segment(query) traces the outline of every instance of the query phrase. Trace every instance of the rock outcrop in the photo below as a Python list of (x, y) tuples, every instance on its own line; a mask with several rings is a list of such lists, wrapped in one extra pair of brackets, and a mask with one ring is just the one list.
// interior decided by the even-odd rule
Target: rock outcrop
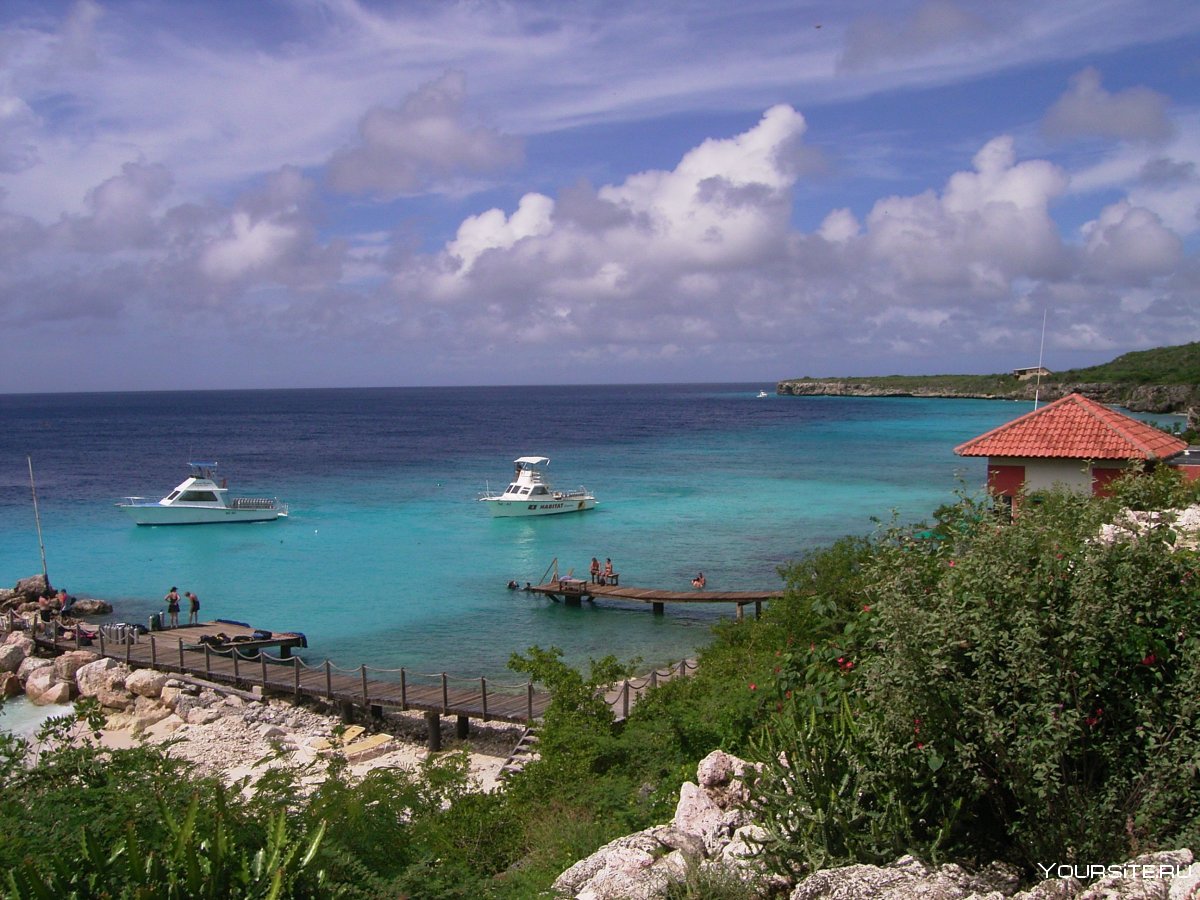
[(691, 870), (719, 872), (725, 876), (762, 885), (764, 890), (785, 887), (784, 882), (767, 874), (755, 858), (752, 843), (759, 830), (750, 822), (746, 804), (749, 799), (744, 777), (754, 769), (750, 763), (716, 750), (697, 765), (697, 783), (688, 782), (683, 785), (672, 824), (654, 827), (613, 841), (562, 873), (553, 885), (557, 896), (571, 896), (586, 900), (619, 900), (662, 897), (671, 884), (683, 884)]

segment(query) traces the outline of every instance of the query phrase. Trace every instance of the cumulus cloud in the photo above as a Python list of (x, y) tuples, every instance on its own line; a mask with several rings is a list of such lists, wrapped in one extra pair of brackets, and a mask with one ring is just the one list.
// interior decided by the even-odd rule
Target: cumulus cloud
[(930, 191), (916, 196), (887, 198), (878, 202), (867, 217), (865, 240), (871, 258), (913, 285), (955, 286), (990, 297), (1006, 293), (1013, 278), (1054, 276), (1065, 265), (1064, 248), (1049, 210), (1051, 202), (1066, 190), (1066, 174), (1046, 161), (1016, 162), (1012, 138), (999, 137), (986, 144), (974, 157), (974, 171), (953, 174), (940, 196)]
[(328, 180), (335, 189), (352, 193), (394, 196), (420, 190), (435, 180), (460, 175), (475, 175), (509, 167), (522, 161), (523, 152), (520, 140), (469, 120), (466, 110), (466, 78), (461, 72), (448, 72), (437, 80), (424, 84), (397, 108), (374, 107), (360, 121), (358, 143), (335, 154), (328, 164)]
[(1127, 283), (1142, 283), (1152, 278), (1168, 274), (1178, 266), (1183, 256), (1182, 243), (1178, 236), (1166, 228), (1154, 213), (1124, 201), (1106, 207), (1097, 219), (1083, 226), (1084, 250), (1088, 258), (1090, 275), (1110, 282), (1115, 279)]
[(172, 186), (172, 177), (166, 168), (160, 164), (128, 163), (123, 166), (120, 175), (108, 179), (88, 192), (85, 199), (86, 215), (64, 216), (56, 231), (75, 249), (98, 252), (146, 247), (157, 241), (160, 235), (155, 217), (160, 213), (159, 207)]
[(1112, 94), (1103, 88), (1099, 71), (1089, 66), (1073, 77), (1069, 88), (1048, 111), (1042, 122), (1042, 129), (1049, 136), (1060, 139), (1096, 137), (1130, 141), (1161, 141), (1171, 136), (1172, 130), (1167, 114), (1167, 100), (1163, 95), (1144, 87), (1132, 87)]

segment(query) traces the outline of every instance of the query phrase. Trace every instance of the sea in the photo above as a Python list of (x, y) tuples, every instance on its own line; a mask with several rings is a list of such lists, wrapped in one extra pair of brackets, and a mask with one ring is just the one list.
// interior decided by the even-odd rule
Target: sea
[[(701, 570), (710, 590), (774, 589), (781, 585), (780, 569), (807, 551), (890, 523), (923, 521), (958, 492), (979, 492), (985, 479), (984, 461), (955, 457), (952, 447), (1030, 410), (1030, 405), (1004, 401), (778, 396), (764, 384), (325, 389), (0, 395), (0, 586), (42, 572), (42, 546), (51, 583), (77, 596), (107, 599), (115, 608), (111, 621), (147, 623), (173, 585), (200, 596), (202, 619), (225, 618), (273, 631), (300, 631), (307, 636), (306, 662), (468, 677), (520, 682), (507, 663), (533, 645), (556, 648), (575, 666), (611, 654), (644, 670), (694, 655), (730, 606), (669, 606), (661, 616), (640, 604), (612, 602), (567, 606), (507, 586), (541, 581), (551, 571), (586, 576), (591, 557), (611, 558), (623, 585), (686, 591)], [(276, 496), (290, 506), (289, 518), (262, 524), (138, 527), (115, 504), (128, 495), (159, 498), (184, 479), (191, 460), (216, 461), (233, 495)], [(559, 488), (587, 487), (600, 501), (595, 510), (537, 518), (493, 518), (478, 496), (508, 484), (516, 457), (549, 456), (548, 478)]]

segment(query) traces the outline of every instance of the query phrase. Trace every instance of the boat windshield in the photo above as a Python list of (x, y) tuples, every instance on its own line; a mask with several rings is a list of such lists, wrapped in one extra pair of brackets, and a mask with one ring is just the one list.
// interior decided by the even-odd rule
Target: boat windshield
[(184, 492), (180, 498), (182, 501), (195, 502), (215, 502), (217, 498), (216, 494), (211, 491), (200, 491), (190, 490)]

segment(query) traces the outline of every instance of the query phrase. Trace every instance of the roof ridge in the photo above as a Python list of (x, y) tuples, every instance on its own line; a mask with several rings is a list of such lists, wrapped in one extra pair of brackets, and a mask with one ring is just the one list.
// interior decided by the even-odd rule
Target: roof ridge
[[(1120, 418), (1128, 419), (1132, 422), (1136, 421), (1092, 401), (1083, 407), (1089, 414), (1106, 427), (1120, 435), (1126, 441), (1151, 457), (1157, 457), (1156, 453), (1146, 442), (1122, 426), (1119, 421), (1112, 421), (1099, 412), (1110, 413)], [(1071, 395), (1086, 399), (1081, 395)]]

